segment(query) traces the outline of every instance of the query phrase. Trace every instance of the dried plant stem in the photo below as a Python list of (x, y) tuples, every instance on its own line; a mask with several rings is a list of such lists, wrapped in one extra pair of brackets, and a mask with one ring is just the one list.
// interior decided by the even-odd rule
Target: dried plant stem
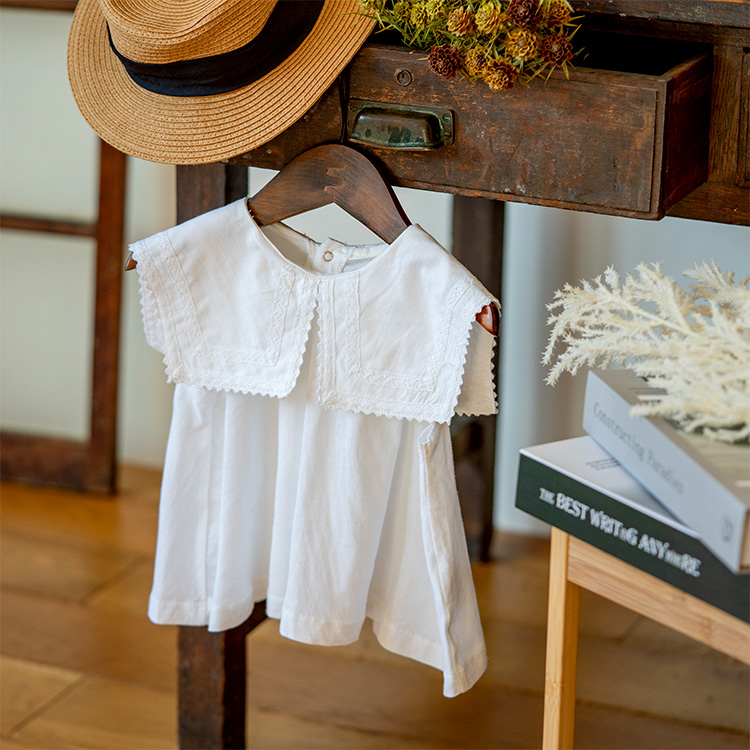
[(731, 442), (750, 437), (750, 278), (734, 283), (733, 273), (722, 273), (713, 262), (700, 264), (684, 273), (694, 281), (690, 292), (684, 291), (671, 279), (663, 275), (659, 264), (639, 265), (636, 269), (637, 276), (627, 275), (622, 285), (616, 271), (611, 267), (592, 281), (583, 281), (577, 289), (566, 283), (547, 307), (551, 314), (547, 322), (553, 326), (542, 360), (546, 366), (554, 362), (545, 381), (553, 385), (565, 371), (574, 374), (582, 367), (606, 367), (617, 364), (629, 367), (667, 391), (663, 399), (636, 407), (634, 414), (666, 416), (688, 431), (700, 430), (713, 439)]

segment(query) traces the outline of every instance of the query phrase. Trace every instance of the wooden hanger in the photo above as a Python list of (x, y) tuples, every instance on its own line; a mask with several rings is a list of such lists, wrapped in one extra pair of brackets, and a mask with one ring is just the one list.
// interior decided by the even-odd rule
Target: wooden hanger
[[(289, 163), (263, 188), (247, 201), (248, 209), (259, 226), (265, 226), (316, 208), (333, 203), (361, 222), (389, 245), (409, 226), (410, 222), (392, 189), (369, 158), (353, 148), (339, 144), (327, 144), (307, 150)], [(495, 336), (499, 329), (499, 312), (493, 303), (484, 307), (476, 317), (477, 322)], [(135, 260), (129, 257), (125, 270), (130, 270), (136, 266)]]
[(353, 148), (339, 144), (325, 144), (302, 153), (281, 170), (270, 182), (248, 201), (248, 207), (259, 226), (267, 225), (331, 203), (335, 204), (362, 223), (389, 245), (409, 226), (410, 222), (392, 189), (368, 157)]

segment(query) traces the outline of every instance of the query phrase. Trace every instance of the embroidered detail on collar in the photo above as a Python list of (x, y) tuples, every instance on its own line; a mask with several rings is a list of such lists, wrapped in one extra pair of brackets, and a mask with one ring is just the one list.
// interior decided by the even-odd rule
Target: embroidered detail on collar
[(450, 330), (450, 319), (454, 312), (456, 302), (472, 283), (468, 276), (458, 280), (450, 291), (445, 304), (436, 309), (433, 314), (438, 315), (441, 320), (439, 334), (424, 375), (418, 376), (409, 376), (385, 372), (375, 372), (364, 367), (361, 358), (361, 328), (359, 294), (359, 278), (354, 278), (347, 284), (346, 295), (346, 319), (347, 339), (346, 344), (348, 372), (350, 376), (372, 385), (383, 385), (392, 388), (414, 391), (430, 391), (435, 387), (443, 360)]

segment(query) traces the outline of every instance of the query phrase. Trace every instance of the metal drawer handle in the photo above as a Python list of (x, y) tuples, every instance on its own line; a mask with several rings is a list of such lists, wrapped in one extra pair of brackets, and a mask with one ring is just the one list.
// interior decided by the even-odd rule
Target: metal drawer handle
[(381, 148), (416, 151), (430, 150), (453, 143), (453, 112), (446, 109), (416, 106), (405, 106), (396, 104), (353, 99), (349, 103), (347, 115), (347, 137), (350, 142)]

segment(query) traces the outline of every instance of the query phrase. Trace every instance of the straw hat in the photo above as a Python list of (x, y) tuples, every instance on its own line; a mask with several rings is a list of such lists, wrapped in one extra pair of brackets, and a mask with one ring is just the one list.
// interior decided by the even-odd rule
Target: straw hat
[(80, 0), (74, 13), (68, 46), (68, 71), (73, 94), (85, 119), (101, 138), (122, 151), (145, 160), (178, 164), (193, 164), (217, 161), (248, 151), (270, 140), (300, 118), (320, 97), (361, 46), (375, 23), (359, 14), (359, 0)]

